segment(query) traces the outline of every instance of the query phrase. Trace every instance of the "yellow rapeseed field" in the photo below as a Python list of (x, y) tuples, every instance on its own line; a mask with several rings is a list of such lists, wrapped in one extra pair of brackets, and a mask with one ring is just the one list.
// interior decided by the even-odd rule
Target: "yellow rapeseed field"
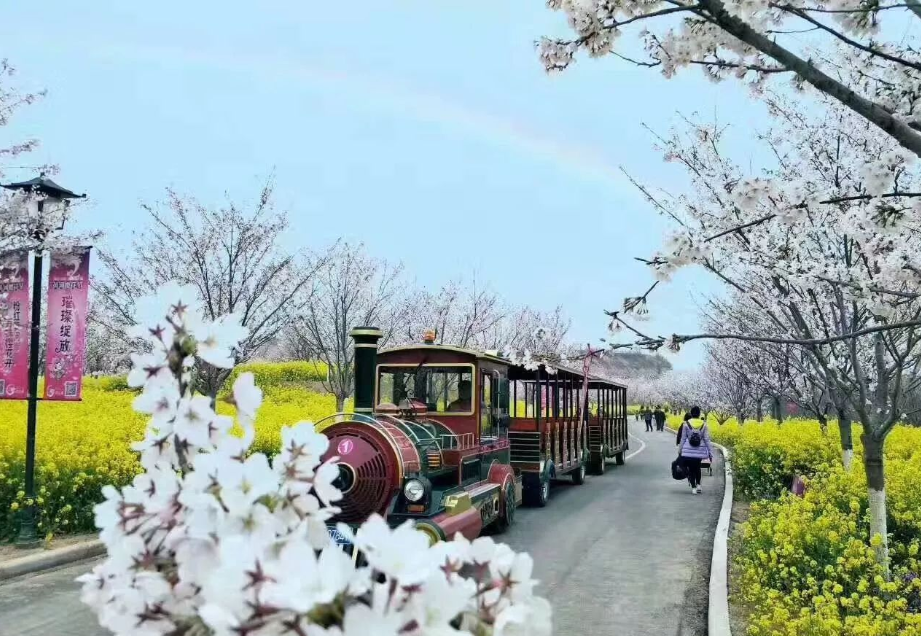
[[(733, 601), (747, 612), (748, 636), (921, 636), (921, 429), (899, 426), (890, 434), (885, 448), (891, 558), (891, 577), (887, 580), (874, 559), (872, 544), (880, 538), (870, 538), (866, 481), (862, 465), (859, 426), (854, 430), (855, 454), (852, 470), (846, 473), (840, 461), (840, 442), (834, 421), (824, 434), (814, 420), (790, 420), (779, 426), (776, 422), (710, 425), (714, 440), (733, 449), (733, 477), (742, 498), (753, 500), (749, 520), (741, 525), (735, 539), (733, 574), (740, 590)], [(794, 475), (807, 475), (807, 491), (802, 498), (787, 492)]]
[[(45, 535), (94, 530), (92, 507), (99, 500), (102, 486), (107, 484), (122, 485), (128, 483), (140, 469), (136, 456), (130, 449), (132, 442), (142, 439), (146, 419), (132, 410), (135, 394), (119, 379), (85, 379), (83, 401), (78, 403), (40, 402), (38, 408), (36, 485), (40, 532)], [(273, 454), (280, 444), (279, 432), (282, 426), (305, 420), (316, 421), (335, 412), (335, 398), (299, 386), (312, 378), (305, 368), (274, 370), (264, 365), (254, 365), (257, 381), (265, 393), (265, 401), (257, 417), (255, 450)], [(24, 476), (26, 426), (26, 403), (18, 401), (0, 401), (0, 541), (13, 539), (18, 529), (17, 512), (25, 503)], [(219, 402), (219, 412), (232, 413), (233, 407)]]

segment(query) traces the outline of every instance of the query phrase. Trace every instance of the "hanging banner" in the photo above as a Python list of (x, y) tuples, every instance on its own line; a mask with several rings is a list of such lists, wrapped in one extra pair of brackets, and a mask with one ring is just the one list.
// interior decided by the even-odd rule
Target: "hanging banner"
[(85, 356), (88, 301), (90, 248), (76, 248), (71, 252), (52, 254), (47, 296), (48, 308), (46, 358), (45, 399), (66, 401), (82, 399), (82, 378), (85, 365)]
[(0, 256), (0, 399), (26, 399), (28, 395), (28, 387), (30, 304), (28, 252), (24, 251)]

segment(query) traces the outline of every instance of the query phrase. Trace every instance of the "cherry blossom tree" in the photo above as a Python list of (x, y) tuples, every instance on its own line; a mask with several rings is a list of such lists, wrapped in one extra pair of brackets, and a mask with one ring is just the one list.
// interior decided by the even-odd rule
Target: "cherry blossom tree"
[[(781, 344), (742, 340), (732, 340), (738, 351), (743, 352), (743, 358), (736, 366), (740, 373), (748, 373), (759, 387), (761, 394), (770, 396), (776, 401), (788, 398), (805, 411), (817, 419), (822, 430), (826, 430), (829, 414), (836, 415), (842, 448), (842, 461), (849, 470), (853, 454), (852, 425), (846, 400), (829, 382), (824, 369), (816, 365), (810, 353), (800, 347), (786, 343)], [(727, 301), (713, 300), (710, 304), (713, 309), (708, 315), (711, 329), (717, 324), (722, 325), (728, 332), (753, 336), (769, 332), (775, 328), (762, 308), (749, 301), (743, 294), (735, 293)]]
[[(732, 373), (741, 376), (735, 392), (737, 397), (729, 402), (735, 405), (734, 412), (741, 424), (752, 409), (758, 412), (763, 401), (767, 398), (772, 403), (777, 421), (783, 421), (783, 406), (791, 396), (792, 382), (792, 359), (794, 355), (792, 345), (772, 345), (742, 340), (723, 340), (707, 343), (708, 356), (723, 368), (722, 373)], [(732, 300), (711, 299), (703, 311), (705, 329), (712, 331), (724, 330), (733, 333), (754, 335), (771, 328), (758, 308), (745, 303), (743, 297)], [(742, 397), (742, 387), (747, 387), (743, 392), (747, 394)]]
[(740, 424), (744, 423), (754, 409), (759, 389), (755, 379), (756, 373), (747, 372), (739, 365), (744, 359), (737, 350), (736, 343), (720, 342), (706, 345), (707, 362), (701, 371), (707, 390), (704, 397), (705, 403), (711, 410), (716, 412), (720, 425), (732, 414)]
[(86, 366), (85, 373), (92, 375), (109, 375), (126, 371), (130, 366), (130, 348), (126, 338), (111, 338), (110, 331), (100, 324), (103, 319), (91, 301), (88, 312), (86, 346)]
[[(749, 84), (759, 94), (771, 78), (791, 78), (797, 87), (807, 87), (826, 102), (834, 103), (875, 126), (877, 130), (914, 155), (921, 155), (921, 59), (916, 31), (900, 27), (921, 21), (921, 6), (914, 0), (885, 1), (837, 0), (833, 2), (741, 0), (547, 0), (548, 7), (564, 12), (576, 37), (542, 39), (539, 44), (541, 60), (549, 72), (566, 69), (581, 51), (593, 57), (613, 55), (643, 67), (656, 68), (668, 79), (684, 68), (698, 67), (714, 82), (734, 77)], [(629, 47), (620, 43), (622, 35), (635, 31), (646, 55), (641, 60), (630, 56)], [(869, 165), (886, 165), (869, 156)]]
[(321, 462), (330, 442), (307, 421), (281, 429), (281, 450), (271, 461), (263, 454), (251, 452), (255, 418), (263, 398), (250, 373), (242, 374), (232, 386), (236, 417), (215, 414), (209, 396), (195, 393), (194, 367), (202, 361), (229, 370), (248, 333), (232, 316), (207, 321), (207, 308), (199, 304), (200, 289), (169, 284), (151, 297), (137, 300), (136, 334), (149, 344), (144, 353), (134, 355), (128, 384), (142, 389), (134, 409), (151, 417), (143, 440), (136, 445), (144, 471), (122, 490), (107, 485), (95, 513), (108, 558), (82, 578), (82, 600), (94, 610), (103, 626), (117, 636), (267, 636), (274, 633), (313, 636), (439, 636), (468, 633), (483, 636), (529, 634), (550, 636), (550, 604), (533, 594), (532, 559), (484, 536), (470, 543), (461, 536), (430, 546), (427, 537), (407, 523), (393, 529), (376, 514), (355, 530), (340, 523), (338, 527), (368, 561), (360, 567), (330, 539), (327, 525), (338, 511), (337, 457)]
[(312, 296), (314, 300), (306, 305), (284, 334), (289, 354), (298, 359), (323, 362), (329, 370), (328, 377), (323, 383), (325, 390), (336, 397), (337, 411), (342, 412), (347, 397), (352, 394), (354, 370), (354, 347), (350, 337), (351, 329), (361, 325), (374, 325), (382, 329), (384, 334), (379, 344), (384, 347), (390, 342), (395, 332), (406, 320), (409, 308), (403, 296), (401, 286), (402, 266), (395, 266), (368, 256), (362, 245), (354, 246), (346, 243), (335, 248), (315, 276)]
[[(534, 350), (539, 346), (549, 351), (563, 352), (572, 349), (572, 345), (568, 344), (566, 339), (572, 322), (565, 314), (561, 305), (550, 311), (543, 311), (529, 307), (506, 309), (502, 312), (503, 316), (493, 327), (475, 339), (477, 346), (485, 350), (500, 350), (505, 347)], [(536, 341), (535, 335), (540, 335), (540, 345)]]
[(426, 330), (435, 330), (436, 343), (475, 348), (493, 340), (490, 336), (498, 331), (510, 312), (496, 292), (480, 283), (474, 275), (469, 283), (461, 279), (451, 280), (434, 293), (424, 288), (413, 291), (407, 301), (412, 309), (400, 332), (396, 333), (394, 337), (397, 342), (418, 343)]
[[(648, 397), (656, 398), (652, 401), (662, 401), (678, 411), (687, 411), (696, 405), (704, 409), (712, 408), (708, 404), (708, 397), (703, 385), (704, 380), (700, 370), (673, 370), (656, 378), (646, 390)], [(638, 386), (642, 390), (643, 382)]]
[[(314, 257), (303, 251), (291, 253), (284, 250), (280, 241), (288, 226), (287, 214), (274, 209), (272, 199), (273, 185), (270, 179), (262, 188), (252, 207), (231, 201), (220, 207), (210, 207), (168, 188), (166, 203), (142, 205), (151, 222), (150, 227), (137, 235), (130, 249), (123, 252), (105, 248), (99, 251), (105, 272), (93, 281), (98, 311), (94, 315), (95, 322), (112, 337), (121, 339), (135, 347), (130, 335), (136, 300), (169, 281), (175, 280), (194, 287), (210, 321), (231, 313), (249, 329), (247, 339), (234, 353), (236, 363), (244, 362), (256, 352), (273, 341), (308, 305), (314, 272), (325, 262), (325, 257)], [(198, 370), (198, 380), (206, 392), (215, 395), (228, 377), (227, 370), (204, 364)]]
[[(33, 220), (24, 211), (35, 194), (20, 191), (14, 192), (3, 189), (0, 192), (0, 254), (13, 249), (30, 248), (35, 242)], [(31, 92), (22, 90), (16, 81), (16, 70), (7, 59), (0, 59), (0, 128), (6, 127), (21, 109), (34, 103), (46, 95), (45, 91)], [(39, 141), (35, 138), (28, 138), (0, 147), (0, 181), (7, 182), (9, 163), (23, 158), (38, 147)], [(32, 166), (32, 169), (51, 174), (57, 169), (53, 166)]]
[[(699, 338), (748, 340), (765, 344), (801, 346), (820, 382), (863, 426), (864, 463), (869, 487), (871, 534), (884, 538), (876, 552), (881, 563), (888, 563), (882, 444), (901, 414), (903, 396), (916, 383), (921, 319), (918, 285), (921, 236), (916, 223), (919, 196), (917, 160), (892, 148), (891, 141), (868, 123), (841, 109), (816, 117), (775, 96), (769, 100), (777, 125), (759, 137), (776, 159), (774, 164), (748, 173), (725, 154), (722, 127), (697, 123), (661, 141), (667, 159), (686, 165), (694, 188), (692, 195), (649, 197), (656, 207), (676, 220), (677, 227), (663, 250), (646, 261), (660, 280), (667, 280), (676, 269), (694, 263), (707, 269), (763, 314), (771, 328), (759, 334), (721, 332), (653, 338), (629, 325), (641, 346), (678, 350), (683, 342)], [(622, 311), (610, 312), (615, 323), (625, 325), (624, 314), (645, 306), (650, 292), (627, 300)], [(867, 168), (865, 157), (878, 157), (889, 166), (885, 172)]]
[(647, 376), (638, 376), (640, 377), (622, 378), (610, 378), (613, 380), (628, 387), (628, 397), (631, 404), (645, 406), (659, 404), (668, 402), (662, 389), (662, 383), (660, 378), (655, 378)]

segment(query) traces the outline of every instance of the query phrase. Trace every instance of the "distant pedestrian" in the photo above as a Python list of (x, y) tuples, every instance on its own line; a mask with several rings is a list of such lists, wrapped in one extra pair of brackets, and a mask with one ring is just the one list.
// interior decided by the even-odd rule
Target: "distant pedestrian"
[(645, 423), (647, 432), (651, 432), (654, 430), (652, 422), (653, 418), (653, 413), (648, 407), (644, 407), (642, 416)]
[(712, 463), (712, 453), (709, 432), (706, 422), (700, 419), (701, 412), (699, 407), (695, 406), (691, 409), (689, 421), (681, 427), (679, 457), (681, 458), (686, 470), (692, 490), (695, 494), (701, 494), (701, 461), (708, 458)]
[(664, 431), (666, 419), (666, 415), (664, 411), (661, 406), (657, 406), (654, 413), (654, 417), (657, 431)]

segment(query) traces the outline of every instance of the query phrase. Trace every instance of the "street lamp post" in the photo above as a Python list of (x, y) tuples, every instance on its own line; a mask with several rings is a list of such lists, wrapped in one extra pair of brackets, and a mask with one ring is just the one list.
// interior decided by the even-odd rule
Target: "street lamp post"
[(29, 238), (35, 241), (31, 293), (30, 340), (27, 409), (27, 432), (25, 478), (25, 493), (27, 504), (20, 511), (20, 528), (16, 543), (19, 548), (36, 548), (41, 542), (36, 530), (35, 456), (38, 389), (41, 310), (41, 291), (44, 244), (49, 232), (63, 229), (70, 198), (84, 198), (85, 194), (79, 195), (58, 185), (42, 173), (39, 177), (26, 181), (1, 185), (7, 189), (21, 192), (31, 195), (26, 209), (27, 221), (31, 230)]

